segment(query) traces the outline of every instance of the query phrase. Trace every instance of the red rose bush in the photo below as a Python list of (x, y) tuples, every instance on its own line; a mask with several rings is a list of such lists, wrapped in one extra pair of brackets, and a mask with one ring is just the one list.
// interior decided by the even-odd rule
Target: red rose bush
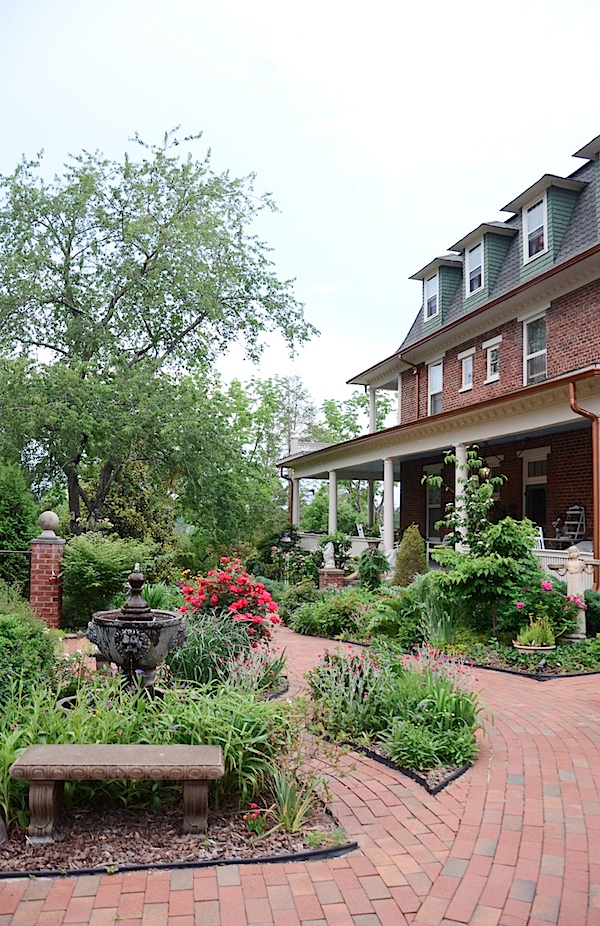
[(206, 576), (199, 576), (181, 588), (186, 603), (181, 610), (195, 613), (210, 612), (230, 615), (232, 620), (246, 627), (249, 635), (256, 644), (270, 641), (273, 627), (281, 622), (277, 613), (278, 607), (263, 584), (254, 580), (244, 569), (240, 559), (221, 557), (220, 568), (209, 571)]

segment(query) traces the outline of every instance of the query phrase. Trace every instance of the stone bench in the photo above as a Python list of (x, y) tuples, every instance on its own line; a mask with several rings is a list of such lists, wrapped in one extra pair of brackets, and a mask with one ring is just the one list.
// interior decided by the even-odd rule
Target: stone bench
[(53, 841), (52, 832), (60, 813), (64, 782), (75, 780), (103, 780), (126, 779), (151, 780), (181, 780), (183, 784), (183, 833), (204, 834), (207, 826), (208, 781), (221, 778), (225, 772), (221, 746), (97, 744), (83, 745), (55, 745), (37, 744), (28, 747), (9, 769), (12, 778), (29, 781), (29, 798), (30, 820), (28, 836), (33, 845), (42, 845)]

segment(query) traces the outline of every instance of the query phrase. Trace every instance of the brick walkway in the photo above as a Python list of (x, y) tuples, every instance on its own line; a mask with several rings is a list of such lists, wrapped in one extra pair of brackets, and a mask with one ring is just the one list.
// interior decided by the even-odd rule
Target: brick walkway
[[(0, 926), (79, 924), (134, 926), (306, 926), (454, 926), (460, 924), (475, 926), (600, 926), (600, 676), (540, 683), (480, 670), (475, 683), (495, 720), (474, 768), (435, 797), (401, 775), (355, 754), (343, 758), (341, 766), (346, 775), (332, 779), (333, 809), (360, 850), (338, 859), (277, 865), (224, 866), (205, 869), (123, 873), (75, 878), (0, 880)], [(298, 689), (302, 675), (329, 643), (299, 636), (281, 628), (278, 640), (286, 647), (293, 692)]]

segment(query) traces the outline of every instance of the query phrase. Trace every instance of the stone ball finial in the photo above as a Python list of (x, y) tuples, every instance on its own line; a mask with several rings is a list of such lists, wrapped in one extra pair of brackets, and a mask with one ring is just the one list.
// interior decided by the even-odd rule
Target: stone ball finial
[(41, 514), (38, 519), (38, 523), (42, 531), (42, 536), (56, 536), (55, 531), (59, 524), (59, 518), (57, 514), (49, 510)]

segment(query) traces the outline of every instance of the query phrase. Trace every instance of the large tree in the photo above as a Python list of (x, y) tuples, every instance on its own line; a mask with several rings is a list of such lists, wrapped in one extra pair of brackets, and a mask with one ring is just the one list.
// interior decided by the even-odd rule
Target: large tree
[[(291, 349), (315, 333), (293, 295), (290, 283), (278, 280), (266, 245), (249, 230), (259, 211), (275, 207), (268, 196), (255, 196), (252, 176), (240, 179), (212, 172), (209, 161), (176, 156), (177, 138), (168, 133), (159, 147), (142, 143), (138, 161), (127, 155), (119, 162), (86, 152), (71, 158), (62, 175), (46, 181), (39, 160), (23, 160), (11, 175), (0, 179), (0, 348), (3, 354), (0, 389), (12, 407), (13, 436), (34, 460), (61, 472), (67, 481), (72, 522), (76, 525), (83, 503), (92, 522), (100, 517), (111, 485), (131, 459), (164, 458), (173, 429), (173, 394), (179, 374), (208, 365), (238, 339), (251, 357), (259, 357), (264, 333), (278, 329)], [(97, 479), (89, 485), (90, 465), (97, 467)]]

